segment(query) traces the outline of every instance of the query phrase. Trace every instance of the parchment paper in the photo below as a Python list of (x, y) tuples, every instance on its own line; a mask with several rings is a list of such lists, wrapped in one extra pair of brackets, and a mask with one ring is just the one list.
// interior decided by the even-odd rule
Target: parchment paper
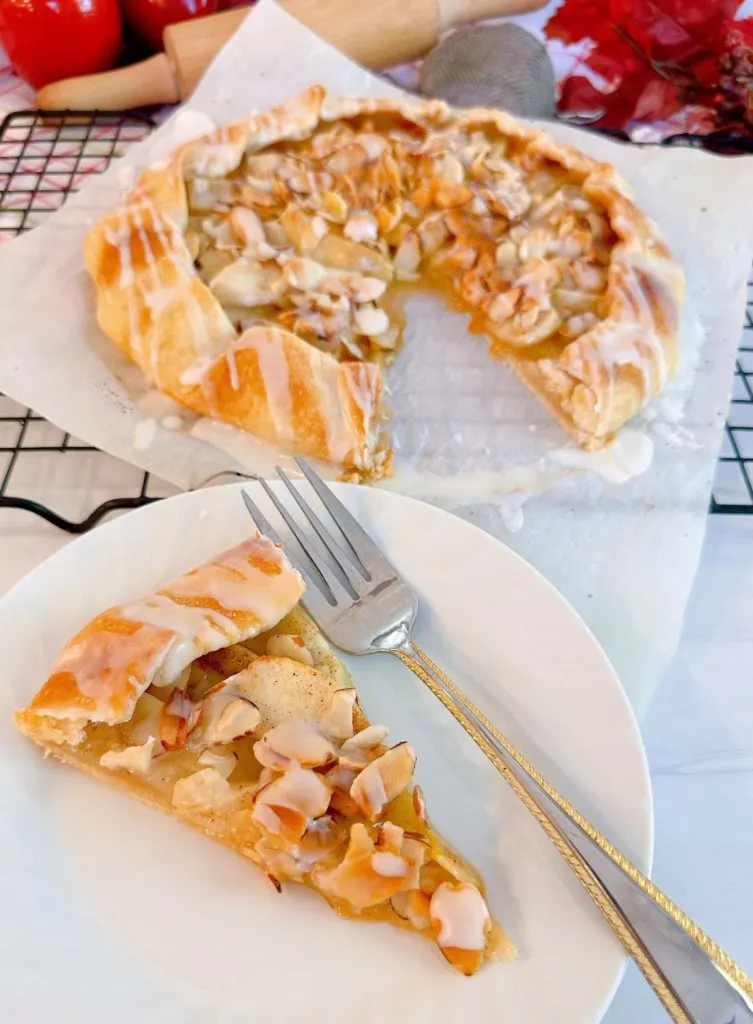
[[(409, 327), (403, 352), (389, 378), (396, 454), (396, 475), (387, 485), (452, 509), (503, 539), (543, 572), (580, 611), (610, 655), (636, 707), (647, 703), (675, 647), (700, 550), (712, 476), (728, 402), (753, 244), (753, 210), (743, 185), (753, 177), (750, 160), (718, 158), (689, 150), (651, 150), (625, 147), (575, 129), (552, 124), (552, 134), (614, 164), (633, 187), (640, 205), (659, 222), (686, 271), (689, 295), (682, 331), (682, 366), (676, 382), (605, 456), (583, 458), (504, 367), (491, 361), (483, 340), (467, 335), (463, 318), (446, 311), (431, 297), (417, 297), (408, 308)], [(178, 143), (211, 127), (269, 106), (316, 81), (340, 93), (391, 95), (395, 87), (350, 63), (268, 0), (263, 0), (211, 66), (189, 104), (32, 233), (0, 248), (0, 390), (43, 414), (61, 428), (182, 487), (193, 487), (222, 470), (244, 467), (266, 472), (278, 453), (256, 442), (239, 444), (229, 431), (199, 423), (194, 432), (221, 442), (225, 451), (186, 433), (161, 427), (167, 408), (147, 395), (139, 374), (115, 353), (96, 325), (94, 291), (82, 265), (81, 244), (90, 223), (115, 206), (140, 169), (164, 157)]]

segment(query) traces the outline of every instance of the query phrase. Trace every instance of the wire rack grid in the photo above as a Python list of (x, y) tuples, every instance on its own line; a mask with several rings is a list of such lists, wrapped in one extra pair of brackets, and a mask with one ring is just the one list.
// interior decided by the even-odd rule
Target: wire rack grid
[[(138, 507), (174, 491), (170, 486), (66, 434), (40, 416), (0, 394), (0, 507), (23, 509), (40, 516), (61, 529), (78, 534), (89, 529), (110, 512)], [(145, 138), (155, 126), (150, 118), (136, 113), (109, 113), (86, 111), (44, 112), (28, 111), (11, 113), (0, 124), (0, 241), (11, 238), (37, 225), (62, 205), (68, 195), (78, 190), (88, 175), (102, 172), (131, 145)], [(753, 279), (748, 287), (748, 305), (736, 369), (733, 396), (711, 502), (711, 512), (753, 514)], [(68, 468), (76, 460), (76, 488), (72, 496), (64, 471), (50, 473), (49, 462), (38, 461), (54, 452), (66, 457), (55, 464)], [(91, 493), (101, 499), (93, 509)]]

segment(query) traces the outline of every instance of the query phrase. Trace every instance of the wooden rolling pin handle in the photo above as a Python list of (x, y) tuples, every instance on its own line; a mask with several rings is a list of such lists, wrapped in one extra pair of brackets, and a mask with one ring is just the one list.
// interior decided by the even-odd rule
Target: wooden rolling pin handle
[(44, 87), (37, 92), (36, 105), (43, 110), (121, 110), (156, 104), (170, 104), (181, 100), (175, 76), (165, 53), (160, 53), (140, 63), (111, 71), (61, 80)]
[(479, 21), (498, 17), (502, 15), (506, 17), (538, 10), (545, 6), (550, 0), (490, 0), (437, 0), (440, 34), (453, 27), (472, 21)]

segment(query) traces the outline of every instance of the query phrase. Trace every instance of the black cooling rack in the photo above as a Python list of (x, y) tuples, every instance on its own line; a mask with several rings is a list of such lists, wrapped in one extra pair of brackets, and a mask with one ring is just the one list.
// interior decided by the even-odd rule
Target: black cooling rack
[[(74, 533), (85, 532), (110, 512), (138, 507), (170, 493), (173, 488), (60, 431), (42, 417), (0, 394), (0, 507), (22, 509), (37, 514), (61, 529)], [(35, 226), (60, 207), (70, 193), (78, 191), (87, 175), (104, 171), (113, 159), (149, 134), (155, 124), (149, 117), (135, 113), (109, 113), (86, 111), (47, 112), (30, 111), (10, 113), (0, 124), (0, 239), (13, 237)], [(753, 279), (748, 287), (748, 304), (735, 376), (733, 396), (711, 502), (711, 512), (753, 514)], [(51, 453), (61, 454), (60, 466), (71, 467), (66, 488), (41, 460)], [(81, 502), (87, 502), (87, 481), (100, 493), (107, 490), (109, 477), (116, 492), (92, 509)], [(76, 493), (72, 508), (61, 509), (61, 504), (70, 504), (71, 490)], [(129, 477), (129, 493), (124, 495), (124, 479)], [(70, 488), (70, 478), (76, 479), (78, 487)]]

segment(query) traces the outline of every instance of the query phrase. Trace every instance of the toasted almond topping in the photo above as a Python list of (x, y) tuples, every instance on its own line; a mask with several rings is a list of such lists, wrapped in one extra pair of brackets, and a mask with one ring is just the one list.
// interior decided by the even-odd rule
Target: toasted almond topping
[(378, 225), (376, 220), (371, 214), (364, 212), (360, 212), (351, 216), (347, 221), (344, 228), (344, 233), (345, 237), (357, 243), (372, 242), (377, 240), (378, 236)]
[(343, 147), (330, 158), (327, 163), (327, 167), (329, 171), (336, 175), (342, 175), (347, 174), (363, 166), (367, 161), (367, 153), (364, 147), (357, 143), (352, 143)]
[(329, 804), (331, 789), (325, 780), (314, 772), (293, 764), (282, 777), (274, 781), (256, 794), (252, 818), (268, 830), (289, 842), (298, 843), (306, 830), (309, 820), (318, 817), (326, 812)]
[(352, 281), (349, 282), (349, 288), (352, 298), (357, 302), (371, 302), (383, 295), (386, 289), (386, 283), (378, 278), (358, 277), (354, 275)]
[(313, 667), (314, 663), (313, 656), (306, 646), (304, 638), (300, 635), (284, 634), (272, 635), (267, 641), (266, 653), (272, 656), (285, 657)]
[(348, 206), (345, 200), (335, 192), (327, 191), (321, 195), (321, 207), (323, 215), (328, 219), (336, 223), (344, 224), (348, 216)]
[(406, 835), (403, 841), (401, 849), (401, 855), (408, 865), (404, 889), (418, 889), (420, 885), (420, 872), (429, 852), (429, 847), (427, 841)]
[(219, 302), (234, 306), (251, 307), (276, 302), (284, 292), (286, 286), (279, 268), (274, 265), (263, 265), (245, 258), (241, 258), (227, 266), (211, 279), (209, 286)]
[(291, 759), (280, 754), (266, 743), (264, 736), (253, 744), (253, 752), (256, 759), (266, 770), (275, 771), (285, 771), (291, 764)]
[(151, 738), (142, 744), (130, 746), (118, 751), (107, 751), (101, 757), (99, 762), (102, 767), (112, 770), (119, 769), (144, 774), (148, 771), (152, 758), (152, 752), (155, 740)]
[(495, 254), (497, 266), (501, 268), (516, 266), (519, 261), (517, 248), (513, 242), (508, 239), (503, 241), (497, 246)]
[(372, 855), (371, 860), (371, 867), (376, 873), (385, 877), (392, 878), (399, 877), (404, 879), (407, 871), (405, 860), (398, 855), (390, 852), (377, 852)]
[(388, 146), (388, 141), (382, 136), (371, 133), (363, 133), (358, 136), (358, 142), (362, 147), (366, 154), (366, 158), (369, 163), (375, 162), (384, 153)]
[(209, 750), (204, 750), (198, 758), (198, 763), (204, 766), (214, 768), (224, 779), (228, 778), (238, 763), (237, 755), (233, 753), (220, 753)]
[(326, 267), (312, 259), (303, 257), (295, 257), (286, 262), (283, 269), (283, 276), (288, 285), (305, 292), (311, 292), (316, 290), (323, 280), (327, 277), (328, 271)]
[(480, 892), (475, 886), (465, 883), (458, 884), (443, 882), (432, 895), (430, 907), (430, 917), (437, 944), (450, 963), (465, 974), (472, 974), (477, 970), (483, 960), (487, 937), (491, 927), (491, 918), (485, 902)]
[(369, 752), (373, 751), (381, 745), (385, 740), (389, 731), (388, 727), (381, 725), (370, 725), (345, 741), (341, 746), (341, 750), (346, 753), (355, 752)]
[[(295, 761), (306, 767), (319, 767), (333, 762), (336, 758), (335, 748), (317, 725), (304, 719), (296, 718), (285, 721), (269, 730), (255, 747), (255, 754), (257, 747), (272, 750), (284, 760)], [(264, 765), (268, 762), (256, 756)]]
[(408, 921), (412, 927), (419, 931), (427, 930), (431, 925), (430, 912), (430, 896), (418, 889), (408, 890), (402, 889), (391, 898), (391, 904), (394, 911), (404, 920)]
[(388, 282), (392, 277), (392, 265), (377, 249), (368, 247), (336, 234), (327, 234), (317, 245), (312, 256), (328, 267), (366, 276), (373, 276)]
[(231, 685), (223, 685), (219, 690), (212, 692), (205, 698), (203, 707), (204, 715), (203, 736), (209, 744), (223, 744), (250, 734), (258, 727), (261, 717), (259, 710), (249, 699), (237, 693)]
[(358, 333), (368, 336), (377, 336), (382, 334), (387, 331), (390, 325), (388, 317), (384, 311), (372, 305), (364, 305), (355, 310), (354, 315), (354, 320)]
[(422, 790), (417, 784), (412, 791), (412, 799), (413, 807), (417, 817), (422, 824), (426, 825), (428, 821), (426, 813), (426, 806)]
[(185, 811), (210, 811), (228, 806), (238, 798), (238, 794), (215, 768), (208, 767), (176, 782), (173, 790), (172, 803), (177, 809)]
[[(343, 861), (335, 868), (328, 870), (315, 869), (312, 876), (313, 882), (320, 890), (336, 899), (343, 900), (359, 910), (374, 905), (391, 898), (401, 887), (407, 867), (404, 863), (402, 873), (398, 870), (400, 857), (390, 850), (380, 851), (376, 849), (374, 842), (365, 825), (357, 823), (351, 827), (349, 844)], [(375, 864), (385, 873), (375, 870)]]
[(242, 206), (235, 206), (230, 212), (230, 224), (233, 232), (242, 246), (252, 246), (267, 242), (261, 219), (253, 210)]
[(412, 280), (418, 269), (421, 257), (421, 253), (418, 235), (413, 231), (409, 231), (401, 243), (395, 255), (394, 262), (396, 276), (398, 280)]
[(368, 818), (375, 820), (382, 814), (388, 803), (410, 785), (415, 765), (415, 754), (407, 743), (400, 743), (387, 751), (364, 768), (357, 777), (351, 787), (350, 794)]
[(334, 740), (343, 741), (353, 736), (353, 712), (357, 694), (355, 688), (338, 689), (333, 695), (330, 706), (327, 712), (320, 721), (320, 725), (324, 732)]
[(178, 750), (184, 746), (187, 738), (199, 723), (202, 716), (202, 708), (190, 700), (185, 690), (175, 687), (167, 703), (163, 706), (160, 723), (160, 740), (165, 750)]

